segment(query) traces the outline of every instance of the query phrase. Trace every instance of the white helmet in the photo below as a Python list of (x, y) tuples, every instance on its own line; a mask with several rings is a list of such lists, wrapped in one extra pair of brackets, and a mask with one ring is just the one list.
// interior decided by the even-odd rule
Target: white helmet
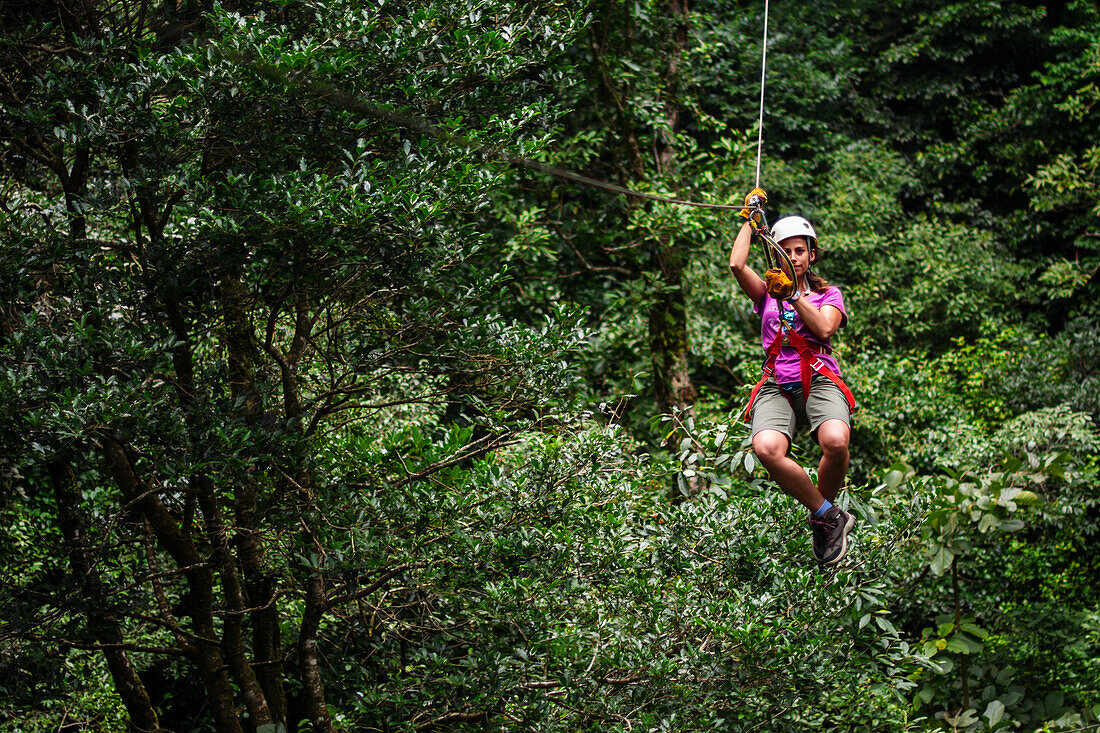
[(817, 246), (817, 238), (815, 230), (808, 220), (800, 216), (793, 215), (780, 218), (771, 227), (773, 239), (778, 243), (789, 237), (801, 236), (807, 238), (810, 248), (814, 250)]

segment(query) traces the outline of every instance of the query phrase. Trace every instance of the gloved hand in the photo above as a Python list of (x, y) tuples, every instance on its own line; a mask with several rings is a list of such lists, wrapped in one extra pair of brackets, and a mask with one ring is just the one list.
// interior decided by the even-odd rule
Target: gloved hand
[(739, 216), (747, 220), (753, 220), (754, 209), (761, 207), (767, 202), (767, 194), (762, 188), (753, 188), (745, 197), (744, 203), (745, 207), (739, 211)]
[(782, 270), (777, 268), (768, 269), (764, 274), (767, 293), (778, 300), (786, 300), (792, 296), (795, 290), (794, 284), (790, 277)]

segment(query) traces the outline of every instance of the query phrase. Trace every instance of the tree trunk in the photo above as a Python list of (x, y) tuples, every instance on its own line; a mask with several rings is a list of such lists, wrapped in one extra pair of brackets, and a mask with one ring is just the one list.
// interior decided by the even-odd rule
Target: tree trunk
[(151, 487), (139, 479), (124, 447), (113, 434), (105, 432), (100, 435), (104, 460), (127, 502), (147, 518), (160, 546), (170, 555), (179, 567), (188, 569), (183, 573), (188, 583), (188, 605), (193, 625), (193, 632), (198, 638), (190, 655), (200, 668), (215, 724), (219, 733), (237, 733), (242, 730), (237, 716), (233, 692), (224, 658), (220, 652), (213, 613), (214, 599), (214, 575), (204, 558)]
[[(683, 285), (683, 275), (687, 259), (684, 251), (669, 233), (660, 233), (653, 268), (660, 273), (661, 288), (649, 313), (649, 333), (658, 413), (670, 416), (676, 429), (669, 430), (664, 447), (676, 456), (680, 451), (679, 445), (686, 432), (678, 427), (694, 417), (694, 403), (697, 393), (692, 380), (688, 357), (689, 350), (686, 301)], [(666, 129), (657, 151), (658, 173), (667, 180), (675, 181), (678, 177), (674, 169), (676, 161), (676, 137), (680, 126), (681, 108), (679, 103), (683, 53), (688, 41), (688, 24), (686, 0), (668, 0), (667, 11), (671, 30), (668, 61), (665, 77), (667, 89), (665, 104)], [(690, 495), (702, 488), (700, 479), (693, 477), (674, 487), (674, 496), (680, 496), (685, 488)]]
[(306, 601), (297, 645), (304, 695), (306, 699), (306, 706), (314, 733), (334, 733), (335, 730), (328, 712), (323, 682), (320, 673), (316, 637), (319, 626), (324, 610), (325, 596), (322, 577), (318, 572), (308, 578), (306, 592)]
[[(297, 367), (309, 343), (312, 327), (310, 294), (303, 288), (298, 288), (293, 295), (294, 321), (295, 325), (289, 348), (284, 351), (270, 338), (265, 340), (264, 348), (279, 367), (283, 396), (283, 417), (299, 439), (293, 450), (289, 469), (294, 473), (292, 482), (288, 476), (283, 479), (280, 491), (297, 493), (302, 507), (315, 507), (314, 483), (308, 456), (304, 450), (303, 415)], [(311, 568), (302, 568), (308, 572), (305, 590), (305, 603), (296, 646), (299, 660), (301, 678), (307, 711), (314, 733), (334, 733), (335, 729), (327, 710), (327, 700), (319, 665), (317, 638), (320, 622), (327, 608), (327, 601), (323, 573)], [(315, 551), (318, 558), (323, 556), (310, 530), (312, 519), (305, 511), (300, 518), (305, 529), (302, 542), (304, 551)]]
[(126, 651), (120, 647), (125, 640), (116, 617), (100, 610), (100, 597), (104, 592), (99, 574), (85, 544), (85, 522), (80, 513), (80, 499), (75, 473), (67, 459), (54, 459), (47, 467), (58, 508), (59, 525), (74, 578), (80, 579), (81, 593), (88, 604), (87, 628), (97, 642), (111, 648), (103, 649), (114, 686), (125, 706), (132, 726), (137, 731), (161, 731), (157, 715), (146, 690)]
[[(275, 722), (287, 723), (288, 704), (283, 683), (282, 644), (277, 605), (275, 601), (275, 579), (267, 566), (257, 513), (258, 487), (253, 475), (245, 477), (236, 492), (233, 509), (236, 527), (233, 542), (244, 578), (244, 592), (248, 605), (255, 610), (249, 613), (252, 629), (252, 646), (255, 674)], [(221, 285), (219, 301), (223, 316), (223, 334), (229, 370), (229, 385), (234, 404), (240, 405), (246, 421), (257, 430), (263, 429), (259, 423), (263, 413), (262, 399), (255, 383), (256, 375), (260, 362), (260, 353), (249, 316), (243, 288), (235, 278), (227, 277)]]

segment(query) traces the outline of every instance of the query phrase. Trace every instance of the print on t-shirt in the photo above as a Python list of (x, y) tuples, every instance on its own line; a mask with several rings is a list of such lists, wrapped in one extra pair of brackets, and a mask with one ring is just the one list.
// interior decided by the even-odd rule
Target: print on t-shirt
[[(780, 316), (786, 327), (784, 331), (795, 328), (795, 320), (796, 314), (793, 309), (788, 309), (784, 304), (780, 304)], [(790, 346), (790, 341), (784, 332), (782, 343), (785, 346)]]

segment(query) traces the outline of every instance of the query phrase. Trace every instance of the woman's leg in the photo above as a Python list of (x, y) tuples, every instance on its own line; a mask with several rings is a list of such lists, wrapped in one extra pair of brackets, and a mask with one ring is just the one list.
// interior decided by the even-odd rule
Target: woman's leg
[(824, 498), (802, 467), (788, 455), (789, 441), (786, 435), (776, 430), (764, 429), (753, 436), (752, 442), (753, 450), (772, 477), (784, 491), (801, 503), (812, 512), (820, 508), (824, 502)]
[(818, 467), (818, 490), (822, 496), (832, 502), (844, 484), (849, 463), (849, 452), (850, 430), (849, 425), (843, 420), (833, 418), (825, 421), (818, 427), (816, 437), (823, 454)]

